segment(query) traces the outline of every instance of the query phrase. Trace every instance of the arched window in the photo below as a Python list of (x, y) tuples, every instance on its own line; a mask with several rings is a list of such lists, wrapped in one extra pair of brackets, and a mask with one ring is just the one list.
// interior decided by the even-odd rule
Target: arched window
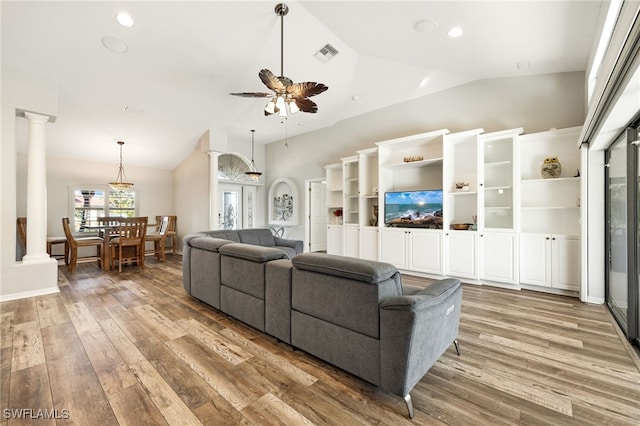
[(243, 157), (229, 153), (220, 155), (218, 159), (218, 179), (226, 181), (247, 182), (253, 182), (253, 179), (244, 174), (249, 168), (249, 164)]

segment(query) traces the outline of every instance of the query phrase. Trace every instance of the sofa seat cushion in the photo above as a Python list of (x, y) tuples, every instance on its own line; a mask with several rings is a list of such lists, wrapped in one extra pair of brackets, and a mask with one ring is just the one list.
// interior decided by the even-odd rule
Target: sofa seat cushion
[(257, 245), (267, 247), (275, 247), (275, 242), (274, 237), (272, 233), (269, 229), (245, 229), (241, 230), (238, 230), (237, 233), (241, 242), (243, 243)]
[(219, 252), (220, 247), (231, 244), (231, 241), (224, 239), (215, 238), (207, 237), (195, 237), (197, 238), (190, 239), (188, 243), (190, 246), (196, 248), (212, 252)]
[(276, 248), (240, 243), (231, 243), (220, 247), (219, 250), (222, 255), (248, 260), (253, 262), (264, 263), (272, 260), (281, 259), (286, 259), (287, 255), (281, 250)]
[(398, 272), (395, 266), (387, 263), (372, 261), (349, 257), (332, 255), (320, 253), (303, 253), (294, 257), (292, 261), (295, 268), (343, 278), (351, 279), (368, 283), (377, 283), (388, 279), (394, 276)]

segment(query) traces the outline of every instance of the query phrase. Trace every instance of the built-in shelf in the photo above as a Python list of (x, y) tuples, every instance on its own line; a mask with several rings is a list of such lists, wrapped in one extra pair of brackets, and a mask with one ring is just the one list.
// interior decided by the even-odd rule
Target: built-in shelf
[(577, 206), (522, 206), (521, 208), (524, 210), (558, 210), (575, 209), (579, 210), (581, 208)]
[(453, 195), (473, 195), (477, 194), (477, 191), (454, 191), (450, 193)]
[(426, 159), (418, 161), (406, 162), (395, 163), (391, 164), (386, 164), (380, 166), (391, 169), (406, 168), (406, 169), (413, 168), (417, 168), (434, 165), (442, 164), (444, 158), (440, 157), (438, 158)]
[(486, 205), (485, 210), (510, 210), (513, 208), (510, 206), (490, 206), (492, 207), (487, 206)]
[(512, 189), (512, 186), (493, 186), (489, 187), (485, 187), (485, 190), (508, 190)]
[(551, 178), (543, 179), (545, 178), (527, 179), (522, 179), (521, 182), (524, 183), (533, 183), (546, 182), (544, 183), (551, 182), (563, 182), (572, 181), (579, 182), (581, 178), (579, 177), (561, 177), (559, 178)]
[(378, 197), (378, 195), (362, 195), (361, 198), (372, 199), (377, 199)]
[(484, 163), (484, 167), (486, 168), (501, 167), (510, 166), (512, 163), (512, 161), (497, 161), (495, 162), (490, 162)]

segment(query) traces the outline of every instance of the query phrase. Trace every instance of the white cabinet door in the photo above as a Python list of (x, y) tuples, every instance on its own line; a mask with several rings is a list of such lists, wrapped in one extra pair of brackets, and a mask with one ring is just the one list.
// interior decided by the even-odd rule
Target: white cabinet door
[(470, 231), (447, 231), (445, 235), (447, 250), (445, 275), (477, 279), (476, 256), (477, 252), (476, 247), (476, 232)]
[(506, 283), (516, 283), (517, 279), (517, 266), (516, 257), (517, 249), (515, 233), (499, 233), (485, 231), (480, 234), (480, 279)]
[(379, 233), (377, 228), (369, 227), (361, 227), (360, 230), (360, 258), (369, 260), (378, 261), (378, 248), (379, 244), (378, 237)]
[(407, 231), (403, 229), (397, 229), (389, 228), (380, 230), (380, 260), (394, 265), (399, 268), (406, 269), (408, 265), (407, 262), (407, 254), (406, 241)]
[(551, 235), (552, 262), (552, 287), (562, 289), (579, 291), (580, 287), (580, 252), (580, 240), (576, 237), (560, 235)]
[(342, 255), (343, 253), (343, 231), (342, 226), (338, 225), (328, 225), (327, 228), (327, 254)]
[(411, 230), (408, 235), (409, 249), (409, 269), (417, 271), (441, 275), (443, 271), (442, 258), (442, 231), (416, 230)]
[(344, 256), (359, 257), (359, 228), (352, 226), (344, 226), (344, 251), (343, 249)]
[(551, 286), (551, 237), (546, 234), (536, 234), (522, 233), (520, 236), (520, 282), (522, 283), (543, 286)]

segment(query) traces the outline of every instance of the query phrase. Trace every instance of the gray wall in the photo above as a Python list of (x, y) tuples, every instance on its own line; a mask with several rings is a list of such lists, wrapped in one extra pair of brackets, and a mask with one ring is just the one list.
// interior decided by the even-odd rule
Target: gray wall
[[(286, 177), (295, 180), (302, 200), (305, 179), (324, 177), (324, 165), (339, 162), (341, 157), (355, 155), (357, 150), (373, 147), (375, 142), (443, 128), (449, 129), (452, 133), (481, 127), (487, 132), (523, 127), (526, 133), (533, 133), (554, 128), (562, 128), (582, 125), (585, 117), (585, 87), (584, 72), (566, 73), (480, 80), (342, 121), (328, 128), (288, 139), (288, 149), (282, 141), (272, 143), (266, 146), (266, 190), (277, 177)], [(304, 239), (304, 221), (298, 227), (288, 230), (287, 236)], [(299, 218), (304, 216), (304, 203), (297, 203)]]

